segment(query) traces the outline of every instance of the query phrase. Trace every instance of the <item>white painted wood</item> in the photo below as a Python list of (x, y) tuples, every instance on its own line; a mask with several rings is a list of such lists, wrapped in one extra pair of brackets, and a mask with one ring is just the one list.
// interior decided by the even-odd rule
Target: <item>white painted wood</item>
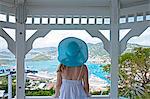
[(17, 76), (16, 91), (16, 98), (19, 99), (25, 99), (25, 84), (24, 79), (25, 65), (24, 67), (25, 63), (24, 65), (25, 53), (25, 29), (26, 31), (25, 24), (25, 18), (26, 20), (25, 12), (25, 8), (23, 7), (26, 7), (22, 4), (18, 4), (20, 5), (17, 5), (16, 10), (16, 21), (17, 19), (16, 27), (17, 25), (16, 32), (16, 55), (17, 67), (16, 71), (17, 75), (15, 76)]
[(111, 82), (110, 95), (111, 99), (118, 99), (118, 79), (119, 81), (118, 76), (118, 62), (120, 49), (119, 46), (119, 13), (120, 7), (119, 9), (120, 5), (119, 0), (111, 0), (111, 8), (112, 6), (111, 11), (111, 30), (110, 41), (111, 57)]
[(44, 6), (42, 7), (40, 6), (30, 6), (26, 9), (29, 9), (28, 15), (36, 15), (34, 16), (39, 15), (84, 15), (82, 16), (87, 15), (89, 15), (94, 16), (92, 15), (101, 16), (109, 16), (110, 14), (109, 15), (110, 11), (110, 8), (108, 7), (103, 7), (105, 6), (101, 7), (91, 7), (93, 6), (86, 7), (82, 6), (84, 7), (80, 6), (82, 7), (71, 7), (73, 6), (67, 7), (68, 6), (64, 7), (66, 6), (62, 7), (56, 7), (46, 6), (48, 7)]
[(8, 22), (0, 22), (1, 26), (0, 27), (3, 28), (7, 28), (16, 29), (16, 24)]
[(53, 25), (47, 24), (49, 25), (26, 25), (26, 28), (29, 29), (35, 29), (33, 30), (37, 29), (40, 30), (38, 29), (43, 29), (58, 30), (84, 30), (92, 28), (94, 30), (105, 29), (103, 30), (108, 29), (106, 30), (110, 29), (110, 25), (79, 25), (81, 24), (73, 25)]
[[(54, 98), (51, 96), (26, 96), (26, 99), (57, 99), (59, 98)], [(87, 99), (110, 99), (109, 95), (92, 95), (92, 96)]]
[[(38, 24), (40, 25), (28, 24), (26, 26), (26, 29), (30, 30), (31, 29), (35, 30), (36, 29), (43, 29), (58, 30), (76, 30), (74, 29), (79, 30), (81, 30), (86, 29), (84, 30), (91, 28), (94, 30), (102, 29), (103, 30), (110, 30), (110, 25), (103, 25), (105, 24), (99, 25), (94, 24), (96, 25), (88, 25), (90, 24), (86, 25), (79, 25), (81, 24), (77, 25), (72, 25), (74, 24), (66, 25), (49, 25), (51, 24), (44, 25)], [(128, 23), (120, 24), (120, 29), (128, 29), (133, 28), (131, 27), (137, 24), (149, 24), (149, 21), (144, 21), (139, 23), (138, 22)], [(8, 22), (0, 22), (2, 28), (7, 28), (16, 29), (16, 24)]]
[[(71, 25), (73, 24), (67, 25), (49, 25), (51, 24), (43, 25), (40, 24), (38, 25), (30, 24), (32, 25), (27, 24), (26, 27), (26, 29), (30, 30), (31, 29), (35, 30), (36, 29), (43, 29), (58, 30), (76, 30), (74, 29), (79, 30), (81, 30), (86, 29), (84, 30), (92, 28), (94, 30), (102, 29), (103, 30), (110, 30), (110, 25), (103, 25), (105, 24), (99, 25), (88, 25), (90, 24), (86, 25), (79, 25), (81, 24), (77, 25)], [(128, 29), (133, 28), (131, 27), (137, 24), (142, 24), (144, 25), (149, 24), (149, 21), (145, 21), (138, 23), (139, 22), (128, 23), (120, 24), (120, 29)], [(16, 24), (8, 22), (0, 22), (2, 28), (7, 28), (16, 29)]]
[(60, 0), (62, 1), (58, 0), (44, 0), (44, 3), (43, 0), (28, 0), (28, 5), (35, 6), (41, 5), (46, 6), (52, 6), (57, 7), (62, 6), (65, 7), (66, 6), (75, 7), (73, 6), (78, 7), (83, 6), (87, 7), (92, 6), (109, 6), (109, 0), (91, 0), (93, 1), (89, 0), (75, 0), (77, 1), (71, 0)]
[[(22, 23), (26, 22), (26, 16), (27, 18), (26, 11), (26, 6), (23, 4), (18, 4), (16, 8), (16, 21), (19, 23), (24, 24)], [(19, 3), (20, 3), (20, 2), (19, 1)]]
[(0, 1), (0, 12), (9, 13), (14, 13), (15, 12), (14, 5), (15, 4), (11, 4), (6, 2)]
[[(44, 7), (34, 6), (30, 6), (27, 8), (31, 10), (29, 10), (29, 15), (90, 15), (105, 16), (110, 16), (111, 9), (109, 9), (111, 8), (107, 6), (107, 7), (82, 7), (83, 6), (79, 7), (59, 7), (55, 8), (57, 7), (53, 7), (47, 6), (49, 7), (44, 6), (46, 7), (42, 6)], [(148, 4), (137, 5), (129, 7), (123, 8), (120, 9), (120, 13), (121, 17), (123, 15), (135, 14), (137, 13), (149, 11), (148, 8), (150, 5), (150, 3), (146, 3)]]
[[(146, 4), (150, 3), (150, 1), (148, 0), (119, 0), (122, 1), (121, 4), (121, 8), (124, 8), (136, 6), (144, 4)], [(130, 1), (130, 2), (129, 3), (129, 1)]]
[(25, 93), (25, 88), (24, 75), (25, 69), (24, 65), (25, 51), (25, 25), (23, 24), (17, 23), (16, 38), (16, 54), (17, 68), (17, 80), (16, 93), (17, 99), (24, 99)]
[(24, 4), (26, 0), (14, 0), (16, 4)]
[(37, 31), (26, 41), (26, 49), (25, 54), (27, 54), (32, 48), (32, 47), (34, 40), (40, 37), (44, 37), (51, 31), (49, 30), (45, 30), (41, 29)]
[(120, 54), (124, 52), (122, 51), (125, 51), (127, 43), (129, 39), (135, 36), (140, 36), (148, 27), (149, 25), (150, 27), (150, 23), (148, 21), (147, 23), (143, 22), (139, 22), (139, 23), (134, 24), (131, 29), (131, 31), (129, 31), (129, 32), (120, 42), (120, 48), (121, 46)]
[[(35, 0), (33, 5), (33, 0), (29, 0), (31, 1), (27, 1), (27, 8), (29, 11), (28, 15), (78, 15), (93, 15), (106, 16), (110, 16), (110, 12), (111, 10), (109, 6), (109, 1), (104, 0), (107, 4), (107, 6), (105, 6), (99, 2), (101, 2), (100, 0), (96, 1), (99, 3), (97, 3), (93, 1), (90, 1), (91, 2), (94, 3), (99, 6), (92, 6), (92, 4), (90, 3), (88, 4), (91, 6), (84, 6), (86, 5), (78, 6), (80, 5), (74, 6), (54, 6), (55, 5), (52, 3), (55, 3), (48, 0), (49, 4), (48, 2), (47, 4), (45, 0), (43, 1), (37, 2), (39, 1)], [(149, 11), (150, 1), (148, 0), (141, 0), (141, 2), (135, 1), (136, 2), (131, 2), (134, 0), (129, 0), (127, 1), (121, 0), (122, 2), (122, 8), (120, 10), (120, 15), (135, 14), (141, 12)], [(15, 14), (15, 7), (14, 2), (10, 1), (12, 0), (7, 1), (9, 0), (2, 1), (0, 0), (1, 9), (0, 12), (11, 13)], [(44, 1), (46, 5), (42, 5)], [(82, 1), (81, 1), (77, 3), (81, 4), (80, 2), (84, 2)], [(32, 1), (32, 4), (28, 2)], [(61, 1), (57, 2), (60, 3), (60, 2)], [(104, 6), (100, 6), (101, 5), (103, 5)], [(19, 0), (14, 0), (17, 1)], [(49, 5), (54, 5), (52, 6)], [(89, 1), (85, 1), (88, 2)], [(21, 1), (22, 3), (22, 0)], [(8, 2), (5, 2), (6, 1)], [(8, 3), (9, 2), (11, 3)], [(38, 3), (38, 6), (37, 4)]]
[[(64, 6), (59, 6), (57, 5), (62, 4), (56, 0), (27, 0), (27, 5), (26, 5), (28, 12), (29, 10), (28, 15), (33, 17), (36, 16), (42, 17), (46, 15), (46, 16), (51, 15), (60, 16), (60, 15), (64, 16), (64, 15), (68, 16), (77, 15), (82, 17), (83, 16), (96, 16), (106, 17), (111, 16), (111, 25), (80, 25), (82, 24), (75, 25), (49, 25), (51, 24), (44, 25), (40, 25), (42, 24), (36, 25), (32, 24), (26, 26), (24, 23), (26, 19), (26, 15), (25, 11), (24, 0), (15, 0), (15, 6), (13, 0), (0, 0), (0, 12), (10, 14), (8, 13), (14, 14), (17, 12), (17, 22), (16, 24), (11, 23), (7, 21), (8, 22), (0, 22), (0, 37), (1, 35), (8, 43), (8, 48), (12, 53), (16, 55), (17, 61), (17, 84), (16, 88), (17, 96), (16, 94), (17, 99), (24, 99), (25, 94), (24, 89), (25, 85), (24, 78), (24, 70), (25, 72), (24, 64), (24, 60), (25, 54), (29, 52), (32, 48), (32, 45), (35, 39), (39, 37), (43, 37), (51, 30), (87, 30), (90, 34), (91, 36), (100, 38), (103, 42), (104, 43), (104, 47), (111, 55), (111, 61), (112, 65), (111, 72), (111, 99), (117, 99), (118, 93), (118, 58), (120, 54), (121, 53), (125, 50), (127, 41), (132, 37), (134, 36), (138, 36), (150, 25), (149, 22), (150, 21), (138, 22), (121, 24), (119, 25), (119, 16), (127, 16), (131, 14), (143, 13), (145, 14), (148, 10), (149, 12), (149, 7), (150, 5), (149, 0), (139, 0), (142, 1), (136, 0), (120, 0), (122, 5), (120, 11), (118, 6), (119, 4), (119, 0), (111, 0), (111, 7), (109, 7), (109, 5), (110, 1), (108, 0), (90, 0), (82, 1), (84, 0), (72, 1), (68, 0), (68, 2), (65, 0), (62, 1)], [(17, 27), (16, 34), (16, 44), (1, 28), (5, 28), (12, 28), (16, 29)], [(120, 28), (121, 29), (127, 29), (131, 28), (132, 29), (129, 34), (128, 33), (120, 43), (119, 45), (119, 26)], [(102, 29), (110, 29), (111, 27), (111, 38), (110, 42), (97, 30)], [(25, 40), (25, 30), (27, 29), (36, 29), (38, 30), (26, 43)], [(31, 97), (32, 99), (36, 99), (40, 98), (41, 99), (41, 97)], [(15, 12), (15, 7), (17, 4), (17, 11), (16, 11)], [(52, 3), (57, 2), (58, 4), (54, 3), (58, 6), (56, 6)], [(42, 99), (47, 99), (47, 97), (43, 98), (42, 96)], [(98, 97), (96, 97), (100, 99), (102, 98)], [(121, 52), (120, 49), (120, 45), (121, 47)], [(71, 3), (74, 2), (76, 3)], [(75, 6), (70, 6), (73, 5)], [(94, 99), (96, 98), (91, 98)]]
[(109, 53), (110, 53), (110, 42), (109, 41), (100, 31), (96, 30), (86, 29), (87, 32), (93, 37), (97, 37), (102, 40), (104, 47), (105, 50)]
[(8, 99), (12, 99), (12, 75), (11, 72), (8, 76)]
[(8, 45), (8, 49), (15, 55), (16, 54), (16, 50), (15, 46), (16, 44), (14, 40), (2, 29), (0, 27), (0, 36), (4, 38), (6, 41)]
[(8, 6), (12, 6), (12, 4), (2, 1), (0, 1), (0, 4), (3, 5)]
[(17, 23), (16, 38), (16, 54), (17, 68), (17, 80), (16, 93), (17, 99), (24, 99), (25, 93), (25, 88), (24, 75), (25, 69), (24, 65), (25, 51), (25, 25), (23, 24)]
[[(89, 0), (81, 0), (83, 1), (79, 0), (75, 0), (77, 1), (71, 0), (60, 0), (62, 1), (58, 0), (26, 0), (28, 4), (28, 5), (33, 6), (45, 5), (46, 7), (46, 5), (53, 6), (57, 6), (55, 7), (62, 6), (78, 6), (76, 7), (81, 6), (109, 6), (109, 2), (111, 1), (107, 0), (91, 0), (93, 1)], [(149, 0), (120, 0), (121, 5), (124, 7), (133, 6), (141, 4), (145, 4), (149, 2), (150, 2)], [(4, 3), (5, 5), (5, 3), (9, 4), (13, 4), (15, 2), (13, 1), (17, 2), (19, 0), (1, 0), (0, 2)], [(22, 1), (23, 3), (23, 0), (20, 0), (20, 2)]]

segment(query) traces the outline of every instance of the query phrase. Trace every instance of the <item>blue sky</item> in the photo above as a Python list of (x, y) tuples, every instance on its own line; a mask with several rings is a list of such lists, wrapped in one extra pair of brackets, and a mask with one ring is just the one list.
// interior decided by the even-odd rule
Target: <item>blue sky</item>
[[(50, 46), (57, 47), (59, 42), (63, 39), (67, 37), (75, 37), (79, 38), (83, 40), (87, 43), (95, 43), (93, 44), (101, 42), (101, 40), (97, 38), (92, 38), (86, 31), (82, 30), (54, 30), (49, 33), (43, 38), (39, 38), (35, 40), (33, 44), (33, 48), (50, 47)], [(132, 38), (127, 42), (132, 43), (143, 45), (147, 45), (150, 46), (150, 27), (142, 33), (139, 37), (134, 37)], [(15, 41), (15, 30), (11, 29), (3, 29), (12, 37)], [(7, 44), (5, 40), (1, 37), (0, 38), (0, 49), (7, 48)], [(32, 36), (33, 33), (37, 31), (35, 30), (27, 30), (27, 31), (26, 35), (27, 33), (26, 39), (27, 39)], [(122, 30), (120, 31), (122, 35), (120, 35), (120, 38), (123, 38), (129, 31), (129, 29), (125, 30)], [(109, 39), (109, 31), (107, 30), (101, 30), (105, 36), (105, 37)]]

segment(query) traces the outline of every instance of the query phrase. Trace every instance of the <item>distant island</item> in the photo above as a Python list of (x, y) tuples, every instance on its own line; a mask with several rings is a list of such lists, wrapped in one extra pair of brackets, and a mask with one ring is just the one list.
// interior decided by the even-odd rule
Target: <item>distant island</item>
[[(56, 83), (56, 72), (58, 64), (57, 63), (57, 47), (45, 47), (43, 48), (34, 48), (26, 55), (25, 62), (26, 60), (25, 65), (26, 65), (25, 70), (28, 72), (26, 76), (26, 91), (32, 92), (30, 91), (48, 90), (52, 90)], [(89, 83), (90, 87), (89, 88), (91, 93), (95, 94), (95, 92), (109, 92), (110, 82), (108, 79), (109, 78), (112, 76), (108, 73), (103, 71), (103, 66), (107, 64), (110, 64), (110, 59), (109, 55), (103, 47), (103, 43), (98, 43), (96, 44), (86, 44), (88, 45), (89, 53), (89, 58), (87, 63), (89, 71)], [(1, 74), (4, 72), (2, 71), (6, 72), (7, 70), (11, 70), (15, 71), (16, 67), (15, 66), (15, 56), (7, 49), (0, 49), (0, 62)], [(132, 52), (134, 48), (139, 47), (149, 47), (150, 49), (150, 46), (143, 46), (135, 44), (127, 44), (127, 48), (125, 52)], [(8, 66), (10, 66), (10, 68), (6, 69), (4, 69)], [(1, 83), (4, 80), (0, 80)]]
[[(24, 60), (29, 61), (33, 61), (48, 60), (56, 60), (57, 58), (57, 47), (45, 47), (43, 48), (34, 48), (26, 55), (26, 59)], [(95, 44), (88, 43), (87, 46), (88, 44), (89, 56), (89, 60), (87, 61), (91, 62), (106, 63), (106, 64), (110, 63), (110, 59), (109, 55), (105, 49), (103, 47), (103, 43), (99, 43)], [(15, 61), (15, 56), (7, 49), (0, 49), (0, 65), (3, 65), (8, 64)], [(130, 52), (136, 47), (150, 47), (150, 46), (146, 46), (135, 44), (128, 43), (127, 46), (127, 48), (125, 52)]]

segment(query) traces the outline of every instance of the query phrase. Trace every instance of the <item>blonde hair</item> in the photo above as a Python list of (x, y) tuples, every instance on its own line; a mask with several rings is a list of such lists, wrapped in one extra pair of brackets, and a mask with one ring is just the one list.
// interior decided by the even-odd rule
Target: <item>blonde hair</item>
[(62, 64), (60, 64), (57, 70), (57, 72), (63, 72), (64, 69), (66, 69), (66, 66)]

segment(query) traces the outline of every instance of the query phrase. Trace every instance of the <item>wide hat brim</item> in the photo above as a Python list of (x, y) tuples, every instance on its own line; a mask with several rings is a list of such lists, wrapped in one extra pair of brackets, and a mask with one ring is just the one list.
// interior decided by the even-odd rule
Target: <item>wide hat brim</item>
[[(85, 42), (80, 39), (73, 37), (69, 37), (64, 39), (59, 43), (58, 48), (58, 59), (60, 63), (65, 65), (66, 66), (70, 67), (79, 66), (83, 65), (88, 59), (88, 48)], [(80, 51), (74, 56), (70, 56), (66, 53), (69, 53), (67, 52), (69, 49), (68, 50), (68, 46), (71, 42), (75, 42), (79, 47), (80, 48), (76, 49)]]

